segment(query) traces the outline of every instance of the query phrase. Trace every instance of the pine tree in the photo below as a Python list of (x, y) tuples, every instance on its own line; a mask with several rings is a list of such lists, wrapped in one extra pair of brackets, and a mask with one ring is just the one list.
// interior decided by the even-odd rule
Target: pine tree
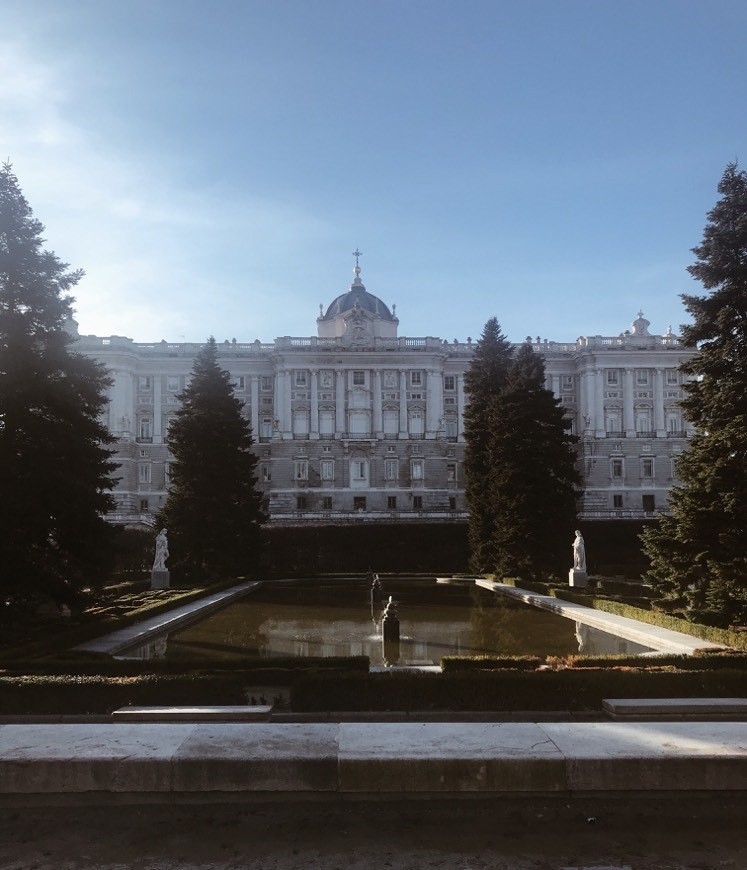
[(158, 526), (168, 528), (170, 554), (169, 567), (179, 575), (211, 580), (243, 575), (255, 569), (259, 558), (261, 524), (264, 520), (255, 472), (257, 459), (252, 450), (253, 443), (251, 425), (242, 415), (242, 403), (234, 396), (229, 373), (219, 367), (216, 340), (211, 337), (195, 358), (191, 381), (179, 398), (182, 403), (169, 430), (166, 441), (174, 459), (170, 466), (171, 488), (165, 505), (158, 518)]
[(526, 579), (545, 579), (550, 576), (557, 576), (565, 563), (576, 520), (576, 487), (581, 482), (576, 468), (575, 437), (568, 432), (569, 424), (554, 394), (546, 388), (544, 362), (527, 343), (520, 348), (510, 369), (500, 399), (500, 414), (496, 416), (490, 439), (489, 461), (492, 481), (489, 491), (493, 500), (495, 565), (493, 570), (501, 577), (519, 576)]
[(494, 483), (490, 457), (492, 433), (500, 417), (500, 397), (510, 369), (513, 353), (512, 346), (502, 333), (497, 319), (494, 317), (488, 320), (476, 345), (471, 364), (465, 375), (465, 391), (470, 398), (464, 416), (466, 444), (464, 466), (466, 478), (465, 493), (469, 508), (468, 538), (470, 550), (470, 568), (477, 573), (488, 573), (494, 571), (497, 561), (495, 528), (496, 524), (495, 508), (492, 490)]
[[(73, 300), (67, 293), (82, 278), (82, 271), (71, 271), (53, 253), (43, 249), (42, 224), (35, 219), (9, 163), (0, 170), (0, 496), (0, 604), (31, 604), (46, 595), (60, 602), (73, 603), (79, 587), (104, 579), (111, 563), (113, 530), (102, 517), (114, 504), (109, 492), (114, 468), (107, 445), (113, 440), (99, 418), (106, 406), (106, 390), (110, 382), (103, 367), (69, 349), (74, 340), (65, 328)], [(8, 614), (16, 609), (8, 606), (0, 608)]]
[(711, 294), (704, 296), (683, 294), (684, 305), (694, 321), (681, 329), (684, 344), (698, 351), (681, 369), (690, 379), (685, 385), (684, 413), (698, 428), (676, 468), (681, 483), (669, 493), (670, 516), (662, 516), (657, 525), (643, 532), (644, 550), (652, 562), (647, 576), (663, 597), (676, 605), (685, 605), (691, 618), (723, 625), (733, 622), (747, 625), (747, 380), (747, 173), (729, 164), (717, 189), (722, 197), (709, 213), (702, 244), (693, 249), (698, 261), (687, 269)]

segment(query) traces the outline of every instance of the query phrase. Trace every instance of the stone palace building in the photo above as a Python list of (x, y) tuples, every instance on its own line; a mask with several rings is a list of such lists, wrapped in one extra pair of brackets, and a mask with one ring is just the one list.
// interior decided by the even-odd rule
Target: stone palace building
[[(473, 340), (449, 342), (435, 337), (399, 337), (397, 313), (365, 288), (356, 264), (354, 282), (318, 316), (314, 337), (280, 337), (271, 343), (226, 341), (219, 345), (219, 364), (232, 374), (234, 388), (253, 427), (259, 478), (271, 524), (466, 521), (467, 513), (464, 491), (464, 376), (473, 354)], [(629, 329), (614, 337), (589, 336), (568, 343), (526, 338), (545, 361), (547, 384), (561, 401), (579, 441), (579, 466), (584, 480), (580, 519), (643, 519), (667, 508), (667, 494), (675, 476), (675, 461), (692, 431), (681, 415), (682, 377), (677, 366), (691, 354), (669, 330), (666, 335), (652, 335), (641, 311)], [(115, 436), (119, 481), (114, 492), (117, 506), (112, 522), (150, 525), (168, 495), (170, 455), (164, 439), (201, 344), (189, 343), (140, 343), (124, 337), (77, 336), (77, 324), (70, 322), (78, 340), (73, 349), (102, 361), (112, 376), (107, 424)]]

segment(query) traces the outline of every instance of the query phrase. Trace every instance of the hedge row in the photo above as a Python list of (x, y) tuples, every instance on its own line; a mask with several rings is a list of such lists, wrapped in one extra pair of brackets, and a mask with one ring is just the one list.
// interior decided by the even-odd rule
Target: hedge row
[(255, 671), (281, 670), (288, 671), (323, 669), (368, 672), (370, 663), (368, 656), (328, 657), (274, 657), (226, 659), (217, 665), (207, 664), (204, 660), (134, 659), (116, 659), (105, 654), (78, 653), (58, 656), (54, 658), (12, 662), (3, 670), (6, 675), (39, 675), (100, 676), (104, 677), (173, 674), (241, 671), (250, 674)]
[(122, 677), (80, 676), (4, 676), (0, 677), (0, 709), (4, 715), (30, 715), (105, 714), (125, 705), (238, 705), (248, 703), (245, 694), (246, 675), (237, 674), (149, 675)]
[(663, 667), (674, 667), (679, 670), (713, 670), (743, 668), (747, 669), (747, 655), (733, 652), (709, 653), (692, 655), (681, 654), (670, 654), (650, 656), (616, 655), (572, 655), (564, 657), (511, 656), (495, 657), (484, 656), (466, 657), (453, 656), (443, 658), (441, 662), (442, 670), (449, 673), (479, 670), (513, 669), (524, 670), (535, 670), (543, 665), (548, 664), (555, 668), (600, 668), (629, 667), (639, 669), (659, 669)]
[(747, 692), (747, 672), (740, 670), (701, 671), (604, 669), (596, 670), (565, 669), (541, 671), (504, 670), (438, 674), (403, 672), (360, 674), (343, 674), (319, 673), (300, 676), (291, 686), (291, 706), (294, 712), (442, 711), (508, 712), (513, 711), (574, 711), (601, 710), (603, 699), (621, 697), (744, 697)]

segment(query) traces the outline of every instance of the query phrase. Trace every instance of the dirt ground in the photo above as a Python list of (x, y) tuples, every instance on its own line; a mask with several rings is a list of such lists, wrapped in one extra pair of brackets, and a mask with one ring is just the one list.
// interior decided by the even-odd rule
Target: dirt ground
[(743, 870), (747, 868), (746, 799), (708, 798), (688, 801), (657, 799), (571, 803), (558, 800), (340, 802), (323, 802), (132, 806), (0, 807), (0, 867), (4, 870), (346, 870), (580, 870)]

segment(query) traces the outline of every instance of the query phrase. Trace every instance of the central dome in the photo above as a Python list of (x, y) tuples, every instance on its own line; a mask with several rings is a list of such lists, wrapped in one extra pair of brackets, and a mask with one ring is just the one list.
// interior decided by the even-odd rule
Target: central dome
[(329, 306), (325, 314), (320, 317), (320, 321), (330, 321), (343, 314), (353, 310), (357, 305), (364, 310), (383, 320), (395, 323), (396, 319), (392, 314), (388, 306), (377, 297), (367, 291), (359, 276), (360, 269), (356, 266), (356, 276), (348, 291), (335, 299)]

